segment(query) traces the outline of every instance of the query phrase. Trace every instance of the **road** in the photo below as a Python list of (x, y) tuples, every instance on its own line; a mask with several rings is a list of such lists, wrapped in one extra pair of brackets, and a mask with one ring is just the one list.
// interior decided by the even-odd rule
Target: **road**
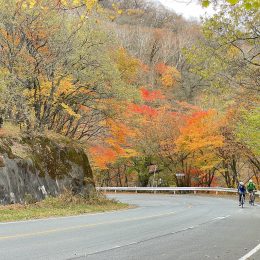
[(147, 259), (152, 260), (181, 260), (222, 259), (230, 260), (237, 259), (244, 260), (243, 256), (247, 254), (252, 255), (249, 259), (260, 259), (260, 206), (252, 207), (248, 205), (243, 209), (239, 208), (237, 201), (219, 197), (214, 197), (183, 195), (120, 194), (119, 194), (112, 196), (121, 201), (137, 205), (137, 207), (129, 210), (88, 215), (11, 223), (0, 223), (0, 260), (24, 259), (28, 260), (35, 259), (57, 260), (61, 259), (82, 260), (86, 259), (91, 260)]

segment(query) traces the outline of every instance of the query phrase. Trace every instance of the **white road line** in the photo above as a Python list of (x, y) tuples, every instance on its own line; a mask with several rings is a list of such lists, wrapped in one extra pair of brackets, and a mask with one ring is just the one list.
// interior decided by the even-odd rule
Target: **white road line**
[(260, 244), (258, 245), (254, 248), (248, 253), (238, 260), (244, 260), (249, 259), (249, 257), (256, 253), (256, 252), (260, 250)]
[(223, 216), (214, 218), (211, 220), (220, 220), (225, 219), (231, 216), (229, 215), (225, 216)]

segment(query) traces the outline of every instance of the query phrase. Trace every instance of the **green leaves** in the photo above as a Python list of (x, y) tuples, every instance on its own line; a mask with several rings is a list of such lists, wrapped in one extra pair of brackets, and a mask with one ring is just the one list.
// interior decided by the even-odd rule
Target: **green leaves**
[(238, 0), (228, 0), (226, 1), (232, 5), (234, 5), (238, 3), (240, 1)]
[(239, 140), (245, 143), (255, 154), (259, 156), (260, 154), (260, 141), (259, 143), (260, 137), (260, 107), (257, 107), (257, 108), (250, 110), (242, 112), (242, 116), (240, 121), (237, 125), (236, 129), (236, 133)]
[(210, 1), (208, 0), (203, 0), (202, 2), (202, 6), (206, 8), (207, 7), (210, 5)]
[[(247, 10), (258, 9), (260, 8), (260, 1), (258, 0), (243, 0), (242, 2), (242, 6)], [(221, 1), (217, 1), (217, 2), (210, 0), (202, 0), (201, 3), (202, 6), (206, 8), (212, 3), (220, 4)], [(239, 5), (240, 1), (238, 0), (227, 0), (223, 1), (231, 5)]]

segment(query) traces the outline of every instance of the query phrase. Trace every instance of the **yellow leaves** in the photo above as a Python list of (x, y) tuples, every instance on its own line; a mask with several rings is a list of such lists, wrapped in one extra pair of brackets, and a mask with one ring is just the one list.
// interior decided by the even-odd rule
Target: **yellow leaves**
[(37, 6), (41, 8), (42, 9), (56, 9), (54, 8), (60, 7), (68, 9), (72, 9), (83, 6), (85, 5), (86, 9), (87, 13), (88, 12), (92, 11), (95, 7), (98, 7), (98, 0), (59, 0), (57, 6), (57, 1), (51, 0), (49, 2), (47, 1), (27, 0), (17, 0), (17, 3), (21, 2), (21, 7), (24, 11), (25, 10), (31, 9)]
[(60, 81), (59, 85), (58, 86), (57, 92), (55, 94), (56, 98), (57, 98), (62, 95), (66, 95), (71, 94), (74, 92), (75, 92), (76, 88), (73, 84), (72, 82), (72, 78), (68, 77)]
[(68, 1), (66, 0), (60, 0), (60, 4), (64, 6), (64, 7), (68, 6)]
[(127, 9), (127, 15), (131, 16), (138, 15), (143, 15), (144, 14), (144, 10), (138, 9)]
[(50, 93), (52, 86), (51, 82), (46, 81), (42, 81), (41, 83), (40, 81), (40, 86), (37, 90), (33, 89), (25, 89), (23, 93), (25, 97), (26, 97), (29, 99), (37, 98), (36, 99), (42, 98), (40, 99), (48, 98), (50, 95)]
[[(112, 7), (114, 11), (114, 13), (119, 15), (123, 14), (123, 10), (119, 8), (119, 4), (114, 3), (113, 2)], [(115, 17), (116, 19), (116, 16)]]
[(137, 59), (129, 55), (125, 49), (124, 48), (120, 48), (113, 53), (113, 58), (116, 64), (116, 66), (120, 72), (122, 76), (122, 78), (128, 82), (132, 82), (136, 79), (139, 68), (140, 70), (141, 64), (140, 60)]
[(128, 149), (124, 149), (124, 154), (120, 157), (127, 158), (132, 158), (138, 156), (139, 154), (136, 150), (129, 148)]
[(231, 46), (227, 49), (227, 53), (228, 57), (233, 58), (238, 57), (239, 53), (240, 53), (239, 49), (233, 46)]
[(161, 77), (160, 79), (161, 81), (163, 86), (168, 87), (172, 87), (176, 85), (177, 81), (179, 81), (181, 77), (181, 75), (179, 71), (174, 67), (165, 65), (164, 63), (158, 63), (156, 66), (155, 70), (158, 72)]
[(80, 115), (74, 112), (72, 108), (68, 105), (64, 103), (61, 103), (61, 105), (66, 112), (71, 116), (75, 117), (75, 118), (79, 119), (82, 117)]
[(73, 2), (73, 5), (77, 5), (76, 6), (80, 4), (81, 4), (81, 0), (73, 0), (72, 4)]
[(98, 2), (97, 0), (85, 0), (84, 3), (85, 1), (86, 8), (89, 13), (95, 6)]
[(36, 1), (34, 0), (30, 0), (29, 3), (29, 8), (33, 8), (36, 4)]
[(161, 79), (163, 86), (168, 87), (170, 87), (174, 85), (175, 83), (175, 81), (173, 77), (171, 76), (173, 75), (168, 74), (164, 74), (161, 78)]
[(20, 2), (22, 3), (21, 7), (23, 10), (30, 9), (34, 8), (36, 6), (37, 2), (36, 0), (24, 0), (26, 1), (22, 0), (24, 1), (18, 0), (20, 1), (16, 1), (19, 3)]
[(116, 16), (114, 15), (109, 15), (109, 19), (113, 22), (116, 18)]

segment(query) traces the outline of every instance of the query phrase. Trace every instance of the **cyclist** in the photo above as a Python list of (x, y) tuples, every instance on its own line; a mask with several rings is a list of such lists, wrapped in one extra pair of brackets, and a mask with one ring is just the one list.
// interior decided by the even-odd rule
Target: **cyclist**
[(241, 199), (243, 195), (244, 197), (244, 201), (245, 199), (246, 188), (243, 182), (239, 182), (238, 188), (239, 198), (239, 206), (241, 206)]
[(256, 187), (252, 180), (253, 179), (250, 179), (248, 184), (247, 187), (247, 191), (249, 192), (249, 196), (250, 200), (249, 199), (249, 204), (252, 204), (254, 202), (253, 199), (254, 192), (256, 189)]

